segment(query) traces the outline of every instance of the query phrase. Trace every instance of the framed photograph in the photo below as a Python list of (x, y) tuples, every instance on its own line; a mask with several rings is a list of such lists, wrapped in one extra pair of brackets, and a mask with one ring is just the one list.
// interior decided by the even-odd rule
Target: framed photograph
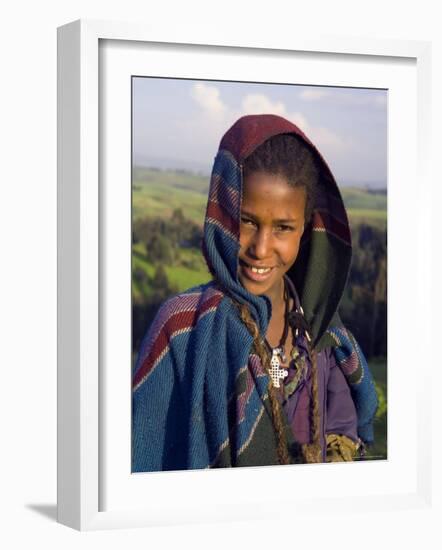
[[(277, 517), (280, 507), (289, 507), (301, 515), (352, 502), (365, 511), (428, 506), (432, 476), (423, 441), (430, 436), (425, 421), (430, 405), (422, 390), (431, 376), (427, 370), (418, 379), (406, 343), (410, 320), (430, 312), (431, 257), (428, 248), (419, 246), (420, 236), (428, 230), (426, 209), (432, 195), (427, 166), (430, 108), (428, 93), (430, 45), (426, 43), (356, 39), (341, 37), (313, 40), (300, 37), (275, 43), (199, 43), (184, 37), (159, 37), (141, 26), (81, 20), (59, 28), (58, 51), (58, 520), (80, 530), (226, 520)], [(380, 400), (376, 425), (377, 443), (364, 459), (347, 464), (295, 464), (282, 467), (212, 468), (140, 468), (133, 468), (132, 374), (144, 335), (161, 305), (170, 296), (211, 279), (199, 251), (212, 166), (222, 134), (240, 117), (272, 113), (296, 124), (318, 147), (338, 181), (356, 241), (356, 260), (342, 307), (344, 320), (364, 343)], [(422, 350), (429, 349), (429, 334), (422, 333)], [(279, 490), (283, 484), (296, 487), (296, 494)]]

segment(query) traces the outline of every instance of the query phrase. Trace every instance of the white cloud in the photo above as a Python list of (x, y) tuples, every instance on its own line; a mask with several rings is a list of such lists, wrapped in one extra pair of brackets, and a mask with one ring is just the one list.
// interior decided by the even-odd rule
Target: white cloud
[(296, 124), (303, 131), (307, 134), (307, 130), (310, 126), (305, 116), (299, 112), (289, 112), (283, 102), (279, 101), (273, 101), (267, 96), (263, 94), (247, 94), (242, 101), (242, 110), (240, 113), (236, 113), (237, 117), (235, 118), (248, 114), (275, 114), (283, 117)]
[(313, 127), (306, 133), (308, 136), (320, 151), (324, 151), (326, 155), (337, 155), (349, 152), (353, 147), (353, 143), (342, 138), (342, 137), (325, 127)]
[(359, 94), (352, 94), (347, 96), (343, 96), (340, 98), (343, 103), (347, 103), (361, 106), (365, 106), (386, 107), (387, 103), (387, 93), (382, 91), (373, 91), (367, 94), (366, 93), (358, 95)]
[(311, 126), (307, 119), (302, 113), (298, 112), (294, 112), (289, 114), (288, 119), (295, 124), (307, 135), (308, 135), (311, 130)]
[(315, 101), (320, 100), (330, 95), (328, 90), (321, 89), (317, 88), (309, 88), (311, 89), (306, 89), (302, 91), (299, 95), (300, 99), (306, 100), (309, 101)]
[(333, 96), (333, 101), (340, 104), (362, 106), (360, 107), (368, 106), (368, 107), (372, 106), (380, 108), (387, 106), (387, 92), (380, 90), (370, 90), (367, 94), (367, 90), (352, 90), (345, 94), (335, 93)]
[(322, 88), (306, 88), (299, 93), (298, 98), (307, 101), (318, 101), (326, 99), (330, 102), (334, 103), (351, 105), (384, 107), (387, 103), (387, 96), (385, 92), (381, 90), (368, 90), (336, 89), (330, 88), (326, 89)]
[[(319, 150), (323, 150), (330, 154), (341, 154), (350, 150), (353, 145), (331, 130), (325, 127), (320, 127), (312, 125), (304, 114), (300, 112), (289, 112), (284, 103), (280, 101), (273, 101), (264, 94), (249, 94), (242, 100), (242, 112), (236, 113), (232, 123), (238, 118), (246, 114), (264, 114), (268, 113), (280, 115), (297, 125), (312, 141), (317, 146)], [(314, 91), (321, 92), (321, 90), (311, 90)]]
[[(290, 112), (282, 101), (273, 101), (268, 95), (255, 93), (245, 95), (242, 100), (239, 109), (233, 109), (223, 102), (219, 89), (213, 85), (201, 83), (196, 83), (192, 88), (192, 97), (202, 110), (201, 116), (192, 121), (192, 133), (193, 137), (199, 136), (208, 146), (209, 142), (218, 143), (225, 131), (241, 116), (253, 114), (274, 114), (282, 116), (297, 125), (312, 141), (326, 157), (338, 156), (349, 152), (354, 147), (352, 143), (326, 127), (312, 125), (308, 119), (303, 113), (298, 111)], [(321, 92), (321, 90), (309, 90), (313, 92)]]
[(251, 114), (276, 114), (282, 116), (286, 116), (286, 109), (285, 105), (281, 102), (274, 102), (269, 98), (263, 94), (249, 94), (244, 97), (242, 104), (242, 109), (244, 113)]
[(191, 94), (194, 100), (210, 115), (218, 118), (224, 116), (227, 108), (221, 100), (219, 88), (199, 82), (191, 88)]

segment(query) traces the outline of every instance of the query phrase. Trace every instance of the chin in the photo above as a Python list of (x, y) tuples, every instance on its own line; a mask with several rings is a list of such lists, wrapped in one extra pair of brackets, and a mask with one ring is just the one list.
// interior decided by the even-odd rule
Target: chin
[(264, 295), (270, 289), (269, 285), (262, 285), (258, 283), (255, 283), (242, 276), (239, 276), (239, 280), (244, 288), (249, 292), (254, 295)]

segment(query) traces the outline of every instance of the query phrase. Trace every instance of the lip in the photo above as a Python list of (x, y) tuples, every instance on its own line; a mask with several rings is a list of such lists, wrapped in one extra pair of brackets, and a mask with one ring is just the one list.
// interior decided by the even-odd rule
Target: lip
[[(248, 279), (255, 282), (262, 282), (267, 280), (271, 277), (273, 273), (275, 268), (273, 267), (261, 265), (251, 264), (241, 261), (240, 266), (242, 274)], [(259, 269), (269, 269), (269, 271), (262, 273), (257, 273), (252, 270), (252, 268)]]

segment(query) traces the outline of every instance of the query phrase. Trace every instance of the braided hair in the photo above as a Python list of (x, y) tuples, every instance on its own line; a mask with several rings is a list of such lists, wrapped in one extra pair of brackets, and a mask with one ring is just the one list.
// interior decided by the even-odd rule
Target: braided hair
[[(277, 398), (274, 385), (269, 379), (268, 393), (272, 414), (272, 419), (277, 438), (277, 453), (280, 464), (289, 464), (290, 462), (286, 439), (284, 431), (284, 425), (281, 408)], [(264, 369), (268, 372), (270, 367), (270, 357), (266, 346), (260, 334), (257, 326), (251, 315), (247, 305), (237, 303), (241, 319), (249, 331), (253, 338), (253, 350), (258, 356)]]
[[(243, 174), (244, 178), (256, 172), (261, 172), (284, 177), (290, 186), (305, 188), (306, 194), (305, 219), (306, 224), (310, 220), (314, 206), (319, 175), (316, 159), (312, 151), (301, 138), (293, 134), (280, 134), (269, 139), (255, 149), (253, 153), (244, 160), (243, 167)], [(310, 436), (311, 442), (302, 445), (302, 453), (305, 462), (312, 463), (321, 462), (320, 423), (317, 363), (316, 352), (312, 347), (310, 341), (307, 341), (308, 352), (311, 365), (311, 386), (312, 394), (310, 402)], [(271, 377), (269, 378), (268, 394), (272, 412), (272, 420), (277, 439), (277, 451), (279, 462), (283, 464), (289, 464), (290, 460), (281, 407)], [(270, 355), (263, 339), (247, 305), (236, 303), (241, 319), (253, 337), (253, 349), (258, 356), (264, 369), (268, 372), (270, 368)]]

